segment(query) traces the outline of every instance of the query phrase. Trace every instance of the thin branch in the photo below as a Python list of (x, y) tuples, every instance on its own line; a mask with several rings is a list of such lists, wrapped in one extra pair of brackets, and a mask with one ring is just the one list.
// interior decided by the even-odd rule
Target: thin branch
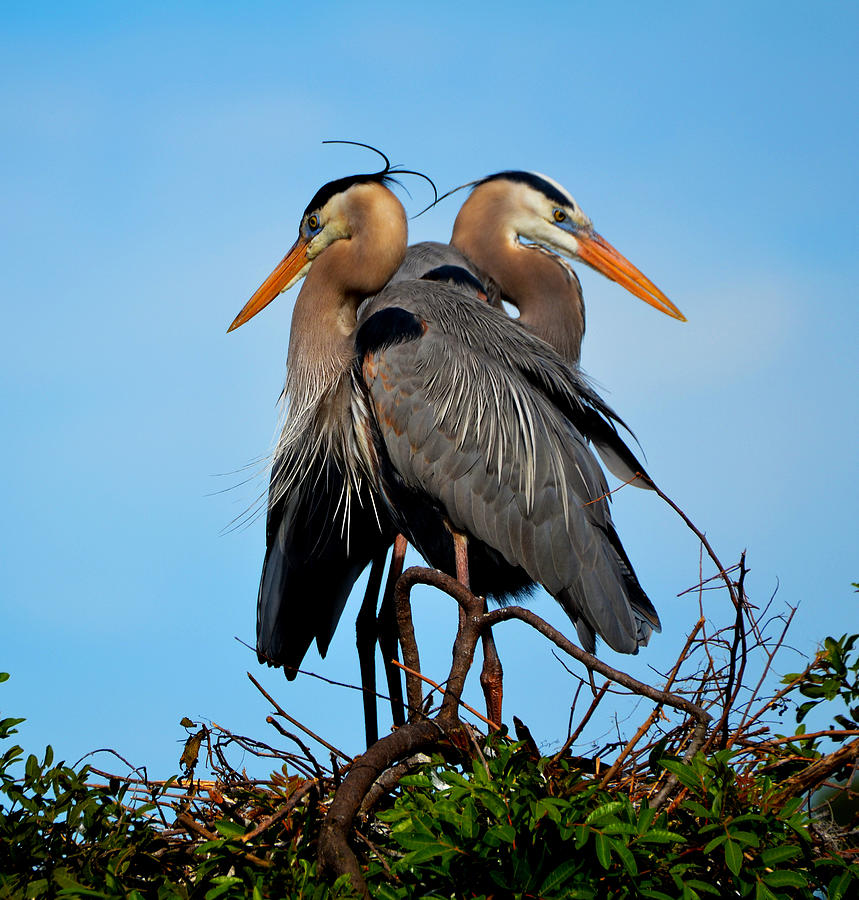
[(278, 714), (297, 727), (306, 734), (326, 748), (348, 762), (351, 762), (351, 757), (339, 750), (334, 746), (313, 732), (297, 720), (284, 711), (280, 706), (262, 686), (250, 672), (246, 672), (247, 676), (254, 685), (273, 706)]

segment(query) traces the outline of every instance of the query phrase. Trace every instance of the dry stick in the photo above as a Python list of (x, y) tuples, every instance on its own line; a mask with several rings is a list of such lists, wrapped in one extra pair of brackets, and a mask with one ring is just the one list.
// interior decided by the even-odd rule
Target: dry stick
[[(219, 837), (198, 823), (187, 813), (182, 812), (177, 817), (177, 821), (191, 831), (207, 840), (215, 840)], [(270, 868), (272, 865), (271, 861), (259, 857), (254, 854), (243, 851), (236, 851), (239, 855), (252, 864), (265, 868)]]
[[(443, 686), (424, 675), (395, 660), (391, 659), (391, 663), (401, 669), (405, 672), (418, 678), (435, 689), (442, 695), (446, 695), (446, 690)], [(493, 730), (497, 730), (501, 727), (481, 714), (468, 704), (461, 699), (457, 702), (466, 710), (486, 724)]]
[[(424, 583), (438, 587), (456, 600), (465, 612), (453, 649), (453, 659), (440, 714), (433, 720), (419, 719), (413, 720), (379, 741), (354, 760), (345, 779), (336, 792), (320, 832), (318, 851), (320, 870), (333, 880), (344, 874), (350, 875), (354, 889), (366, 899), (370, 896), (358, 862), (348, 843), (347, 837), (358, 809), (381, 773), (402, 758), (435, 745), (443, 734), (455, 731), (462, 726), (457, 715), (462, 690), (486, 616), (481, 616), (482, 601), (455, 580), (438, 571), (412, 567), (401, 576), (396, 585), (395, 597), (404, 661), (409, 668), (419, 671), (412, 661), (418, 656), (411, 617), (409, 593), (413, 584)], [(409, 703), (419, 708), (421, 704), (412, 702), (415, 696), (415, 684), (420, 695), (420, 679), (409, 675)]]
[(737, 619), (735, 627), (735, 638), (739, 636), (742, 647), (742, 654), (740, 658), (740, 675), (735, 691), (733, 682), (738, 643), (735, 639), (731, 652), (731, 667), (727, 686), (733, 690), (725, 692), (725, 703), (723, 712), (719, 722), (713, 730), (713, 735), (723, 732), (723, 740), (727, 741), (727, 726), (730, 709), (741, 687), (746, 655), (746, 642), (743, 615), (744, 609), (742, 587), (745, 574), (744, 560), (745, 552), (741, 556), (740, 566), (741, 570), (739, 585), (735, 585), (724, 566), (718, 558), (703, 532), (700, 531), (678, 505), (657, 486), (653, 483), (652, 488), (680, 517), (701, 542), (716, 567), (726, 586), (737, 613)]
[[(737, 584), (737, 592), (740, 599), (740, 605), (737, 609), (734, 630), (734, 638), (731, 646), (729, 658), (729, 671), (724, 693), (725, 700), (723, 712), (718, 725), (714, 730), (710, 740), (721, 731), (721, 744), (723, 748), (727, 746), (728, 740), (729, 716), (742, 686), (747, 656), (747, 645), (744, 618), (744, 606), (742, 602), (744, 595), (744, 581), (747, 570), (745, 566), (745, 550), (740, 556), (740, 575)], [(739, 671), (737, 671), (737, 655), (741, 644), (743, 653), (740, 658)]]
[[(458, 633), (454, 648), (454, 663), (449, 676), (442, 706), (442, 715), (452, 720), (456, 719), (456, 707), (459, 703), (465, 678), (473, 659), (473, 647), (470, 653), (456, 653), (457, 645), (466, 650), (470, 642), (465, 633), (479, 635), (486, 617), (481, 620), (482, 602), (455, 579), (437, 570), (420, 567), (409, 567), (398, 580), (395, 590), (395, 598), (404, 664), (415, 672), (420, 672), (420, 661), (416, 643), (410, 604), (410, 590), (417, 583), (436, 587), (456, 600), (466, 613), (465, 621)], [(407, 676), (408, 706), (413, 709), (422, 709), (423, 700), (419, 677)]]
[[(519, 619), (529, 624), (567, 653), (594, 671), (622, 685), (635, 693), (684, 711), (698, 720), (683, 758), (688, 761), (703, 746), (712, 717), (702, 708), (675, 694), (659, 690), (641, 682), (627, 674), (615, 669), (573, 644), (563, 635), (531, 611), (517, 607), (507, 607), (488, 613), (480, 624), (484, 627), (490, 627), (497, 622), (514, 618)], [(675, 786), (670, 780), (651, 802), (651, 807), (657, 807), (663, 803)]]
[(823, 737), (842, 737), (855, 736), (859, 735), (859, 730), (855, 729), (848, 729), (846, 730), (827, 730), (803, 734), (798, 734), (788, 737), (775, 738), (755, 743), (749, 742), (749, 746), (756, 749), (781, 744), (794, 742), (801, 743), (807, 740), (815, 739)]
[[(578, 698), (583, 686), (583, 681), (580, 681), (576, 688), (576, 689), (570, 709), (570, 713), (568, 721), (568, 729), (567, 740), (569, 740), (573, 730), (573, 721)], [(556, 651), (552, 651), (554, 656)]]
[[(394, 602), (400, 642), (405, 667), (412, 672), (419, 672), (421, 668), (419, 653), (416, 641), (408, 589), (401, 588), (406, 574), (412, 572), (411, 568), (397, 580), (394, 590)], [(414, 715), (419, 715), (423, 707), (423, 696), (419, 679), (407, 672), (406, 679), (407, 706), (409, 710), (409, 719)]]
[[(619, 770), (621, 766), (639, 741), (649, 729), (662, 709), (662, 704), (658, 702), (650, 714), (639, 728), (633, 737), (625, 746), (613, 764), (605, 773), (600, 783), (600, 787), (604, 788)], [(705, 623), (705, 617), (701, 616), (691, 632), (667, 679), (663, 690), (667, 692), (671, 689), (680, 667), (684, 661), (695, 638)]]
[(357, 860), (348, 843), (347, 835), (351, 829), (354, 818), (363, 800), (380, 774), (404, 756), (413, 754), (417, 749), (425, 749), (435, 744), (443, 733), (441, 727), (433, 720), (419, 720), (410, 722), (380, 740), (360, 756), (355, 758), (347, 776), (336, 793), (320, 830), (318, 850), (320, 869), (333, 880), (343, 874), (350, 874), (354, 891), (368, 898), (369, 894)]
[(264, 831), (291, 813), (300, 801), (317, 786), (317, 779), (308, 779), (299, 786), (289, 797), (286, 804), (273, 814), (267, 817), (255, 828), (250, 832), (242, 836), (241, 840), (246, 843), (252, 840)]
[(803, 672), (798, 674), (789, 684), (771, 698), (753, 715), (748, 720), (743, 723), (743, 727), (747, 729), (753, 724), (769, 709), (797, 686), (809, 674), (816, 664), (818, 660), (814, 659), (806, 668)]
[(766, 664), (759, 680), (753, 691), (749, 701), (745, 704), (744, 711), (738, 726), (727, 742), (726, 747), (730, 747), (738, 738), (746, 728), (746, 719), (752, 706), (760, 691), (774, 659), (784, 642), (788, 630), (798, 607), (793, 607), (784, 624), (781, 634), (771, 652), (768, 652)]
[(287, 669), (291, 674), (302, 675), (313, 678), (327, 684), (371, 695), (378, 699), (390, 702), (391, 698), (386, 694), (347, 682), (343, 682), (331, 679), (312, 671), (296, 667), (285, 667), (272, 658), (267, 656), (248, 643), (237, 637), (233, 637), (237, 642), (257, 655), (261, 655), (266, 662), (273, 667)]
[(304, 753), (306, 758), (313, 768), (317, 780), (321, 783), (324, 779), (325, 775), (319, 763), (312, 754), (310, 750), (298, 736), (286, 730), (272, 715), (266, 716), (266, 722), (271, 725), (283, 736), (290, 740), (294, 741)]
[(274, 707), (278, 714), (297, 727), (306, 734), (326, 748), (348, 762), (351, 762), (351, 757), (339, 750), (284, 711), (280, 706), (259, 683), (249, 671), (246, 674), (253, 684)]
[(423, 753), (417, 753), (382, 772), (365, 795), (360, 805), (359, 812), (365, 815), (371, 812), (382, 798), (393, 790), (404, 776), (416, 768), (430, 761), (430, 757)]
[(724, 574), (729, 574), (738, 569), (739, 565), (738, 563), (731, 566), (724, 572), (718, 572), (705, 579), (703, 576), (703, 546), (700, 547), (699, 554), (699, 582), (683, 590), (676, 595), (679, 598), (695, 591), (700, 594), (705, 590), (722, 589), (718, 586), (710, 588), (705, 587), (711, 582), (723, 578)]
[(742, 600), (738, 597), (735, 585), (728, 576), (727, 571), (715, 553), (703, 532), (698, 529), (682, 509), (655, 484), (651, 484), (652, 489), (661, 498), (678, 514), (688, 527), (699, 539), (713, 562), (726, 585), (735, 608), (739, 608)]
[(859, 737), (827, 756), (820, 759), (785, 781), (782, 787), (768, 800), (768, 804), (771, 808), (782, 804), (789, 798), (813, 789), (821, 782), (844, 766), (859, 759)]
[(608, 679), (603, 684), (599, 691), (594, 697), (587, 711), (575, 731), (570, 734), (561, 749), (554, 755), (553, 759), (557, 761), (565, 752), (571, 748), (586, 726), (596, 709), (608, 690), (610, 682)]
[(578, 647), (548, 623), (530, 610), (515, 606), (501, 608), (490, 612), (478, 623), (480, 627), (492, 627), (498, 622), (514, 619), (518, 619), (528, 624), (551, 641), (562, 650), (592, 670), (640, 695), (688, 713), (706, 727), (712, 717), (699, 707), (682, 697), (653, 687), (637, 680), (628, 674), (613, 668), (593, 655)]

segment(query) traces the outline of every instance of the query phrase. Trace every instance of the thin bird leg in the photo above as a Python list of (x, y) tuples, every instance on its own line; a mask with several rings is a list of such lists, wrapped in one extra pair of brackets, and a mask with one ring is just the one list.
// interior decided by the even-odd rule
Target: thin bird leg
[(376, 606), (380, 590), (386, 555), (382, 553), (373, 559), (363, 600), (356, 622), (356, 639), (361, 677), (366, 741), (369, 748), (379, 740), (376, 700), (376, 670), (375, 666), (376, 614)]
[(395, 663), (399, 661), (398, 648), (398, 633), (394, 592), (395, 585), (402, 573), (407, 545), (406, 538), (401, 535), (397, 535), (394, 542), (389, 571), (383, 598), (376, 624), (378, 640), (384, 664), (393, 723), (396, 728), (405, 724), (405, 718), (402, 683), (400, 670)]
[[(481, 635), (484, 658), (484, 665), (479, 679), (484, 693), (488, 720), (501, 724), (503, 690), (503, 670), (492, 633), (491, 628), (485, 628)], [(470, 591), (467, 538), (463, 533), (453, 531), (457, 580)], [(463, 624), (464, 610), (460, 605), (460, 631)], [(487, 613), (487, 605), (484, 597), (482, 615)]]

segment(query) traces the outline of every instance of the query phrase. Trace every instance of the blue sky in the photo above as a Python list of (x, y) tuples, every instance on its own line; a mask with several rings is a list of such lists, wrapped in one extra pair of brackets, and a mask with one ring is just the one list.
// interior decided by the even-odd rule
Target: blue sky
[[(181, 716), (203, 717), (264, 738), (266, 706), (244, 676), (253, 670), (291, 713), (351, 752), (361, 748), (360, 703), (351, 692), (261, 669), (233, 636), (252, 642), (264, 523), (229, 532), (228, 526), (264, 489), (264, 478), (242, 483), (273, 440), (293, 294), (229, 337), (225, 328), (293, 240), (303, 206), (322, 182), (376, 164), (357, 148), (320, 146), (331, 137), (368, 141), (448, 187), (505, 168), (540, 169), (566, 185), (605, 236), (658, 284), (689, 317), (685, 325), (662, 316), (594, 273), (581, 272), (589, 318), (582, 363), (641, 440), (652, 474), (705, 531), (727, 563), (747, 547), (752, 600), (800, 604), (791, 643), (806, 654), (827, 634), (856, 630), (856, 405), (857, 7), (849, 3), (595, 4), (580, 3), (376, 5), (310, 4), (6, 4), (0, 31), (0, 273), (4, 322), (0, 350), (4, 422), (0, 589), (4, 713), (29, 717), (21, 736), (28, 750), (51, 742), (67, 760), (107, 745), (161, 775), (176, 769)], [(641, 675), (670, 664), (698, 614), (695, 598), (675, 596), (699, 580), (697, 542), (652, 495), (626, 488), (615, 497), (616, 525), (666, 628), (636, 660), (605, 656)], [(506, 674), (507, 717), (519, 714), (548, 746), (564, 740), (572, 682), (546, 648), (512, 623), (498, 635)], [(418, 623), (429, 675), (442, 677), (453, 619), (450, 603), (426, 596)], [(358, 682), (349, 607), (327, 660), (308, 656), (307, 667), (334, 679)], [(412, 224), (412, 239), (447, 239), (457, 205), (454, 198)], [(566, 619), (545, 596), (533, 608), (567, 629)], [(426, 190), (416, 182), (408, 210), (422, 207)], [(711, 599), (713, 616), (724, 613), (724, 600)]]

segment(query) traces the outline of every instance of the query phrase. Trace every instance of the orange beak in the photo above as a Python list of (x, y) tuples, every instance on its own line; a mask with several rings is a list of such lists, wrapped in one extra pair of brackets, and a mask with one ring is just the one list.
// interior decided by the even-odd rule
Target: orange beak
[(228, 329), (228, 333), (238, 328), (258, 313), (282, 292), (293, 284), (308, 263), (307, 257), (308, 243), (303, 237), (299, 237), (297, 241), (278, 265), (257, 290), (234, 320)]
[(575, 234), (579, 247), (577, 255), (581, 260), (612, 280), (617, 282), (633, 294), (664, 313), (685, 322), (686, 318), (661, 290), (657, 287), (609, 243), (596, 232), (582, 233)]

